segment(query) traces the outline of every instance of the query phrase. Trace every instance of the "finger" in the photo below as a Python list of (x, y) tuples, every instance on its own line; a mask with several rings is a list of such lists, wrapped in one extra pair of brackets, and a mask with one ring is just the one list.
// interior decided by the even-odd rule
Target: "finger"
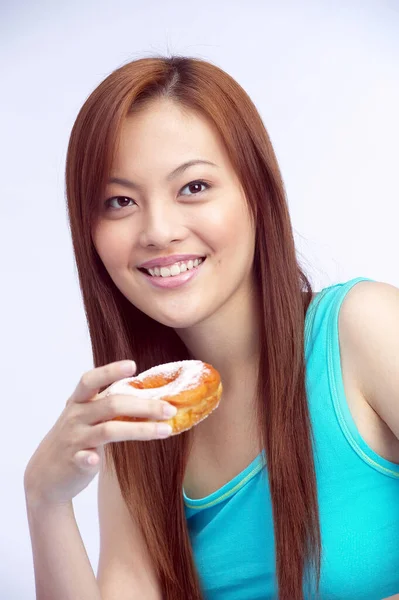
[(117, 417), (130, 417), (147, 418), (153, 420), (161, 420), (168, 419), (176, 415), (177, 408), (167, 402), (156, 399), (144, 399), (131, 395), (111, 394), (109, 396), (98, 398), (87, 407), (81, 417), (81, 419), (85, 424), (92, 425), (111, 420)]
[(166, 423), (159, 423), (151, 421), (145, 422), (138, 422), (134, 423), (125, 421), (107, 421), (91, 427), (88, 443), (92, 446), (96, 447), (102, 445), (112, 442), (127, 441), (131, 440), (142, 441), (164, 438), (170, 436), (172, 432), (172, 427)]
[(81, 450), (74, 455), (74, 459), (77, 464), (82, 467), (88, 469), (99, 466), (100, 460), (100, 456), (95, 451), (89, 450)]
[(112, 363), (93, 369), (83, 374), (79, 382), (70, 399), (70, 401), (78, 403), (87, 402), (91, 400), (98, 392), (100, 388), (107, 386), (120, 379), (127, 377), (133, 376), (137, 369), (135, 362), (130, 360), (128, 361), (125, 360)]

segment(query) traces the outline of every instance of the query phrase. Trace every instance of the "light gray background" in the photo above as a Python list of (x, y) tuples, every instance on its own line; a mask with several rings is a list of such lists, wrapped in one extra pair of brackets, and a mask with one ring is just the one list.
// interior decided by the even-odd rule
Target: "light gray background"
[[(103, 2), (84, 0), (64, 2), (3, 0), (0, 9), (0, 118), (1, 220), (0, 253), (2, 269), (1, 332), (2, 418), (0, 442), (1, 493), (0, 498), (0, 598), (6, 600), (34, 599), (33, 567), (23, 491), (23, 472), (32, 453), (59, 416), (82, 373), (92, 367), (91, 353), (66, 218), (64, 191), (64, 165), (68, 139), (76, 114), (89, 94), (111, 71), (129, 61), (156, 52), (194, 55), (214, 62), (236, 78), (253, 99), (269, 131), (283, 172), (298, 250), (316, 289), (362, 275), (399, 286), (398, 218), (399, 214), (398, 151), (399, 129), (399, 0), (216, 1), (161, 0)], [(74, 501), (76, 516), (94, 570), (98, 567), (97, 477)]]

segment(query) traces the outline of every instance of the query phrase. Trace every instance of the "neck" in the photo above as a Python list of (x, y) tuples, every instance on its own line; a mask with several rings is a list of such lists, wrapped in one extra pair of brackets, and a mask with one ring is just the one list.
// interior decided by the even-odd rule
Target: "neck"
[(259, 308), (256, 299), (256, 295), (253, 291), (234, 299), (234, 303), (227, 303), (208, 319), (186, 329), (178, 329), (177, 332), (194, 358), (201, 360), (210, 364), (219, 371), (223, 384), (224, 396), (241, 396), (244, 388), (248, 393), (248, 382), (255, 383), (259, 357)]

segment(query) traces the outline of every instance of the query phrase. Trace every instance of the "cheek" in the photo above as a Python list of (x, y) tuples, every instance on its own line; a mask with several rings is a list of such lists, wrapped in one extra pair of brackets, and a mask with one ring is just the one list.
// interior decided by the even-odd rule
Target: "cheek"
[(241, 229), (246, 216), (242, 206), (242, 202), (231, 196), (227, 196), (227, 199), (204, 206), (204, 212), (196, 214), (195, 223), (198, 227), (201, 223), (201, 229), (204, 233), (208, 233), (213, 236), (224, 237), (229, 236), (234, 228), (238, 226)]
[(116, 269), (121, 263), (125, 261), (128, 254), (127, 243), (122, 232), (115, 227), (109, 226), (113, 224), (103, 223), (97, 227), (93, 235), (93, 243), (102, 261), (108, 270)]
[(242, 199), (233, 200), (218, 210), (209, 211), (202, 223), (202, 230), (204, 238), (206, 237), (213, 248), (221, 253), (225, 248), (225, 253), (231, 256), (237, 254), (245, 253), (249, 247), (254, 243), (254, 231), (248, 211), (243, 203)]

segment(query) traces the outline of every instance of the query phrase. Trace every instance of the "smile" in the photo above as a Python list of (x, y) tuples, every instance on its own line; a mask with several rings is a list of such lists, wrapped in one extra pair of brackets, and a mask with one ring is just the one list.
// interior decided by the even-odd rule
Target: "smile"
[(199, 259), (184, 261), (180, 261), (169, 266), (160, 268), (156, 267), (150, 269), (140, 268), (139, 270), (151, 284), (156, 287), (169, 288), (173, 288), (178, 287), (186, 283), (195, 277), (201, 269), (201, 267), (205, 261), (204, 257)]
[(156, 277), (173, 277), (178, 275), (182, 273), (197, 267), (205, 260), (202, 258), (198, 259), (185, 261), (180, 261), (173, 264), (168, 267), (159, 267), (144, 269), (149, 272), (151, 276)]

